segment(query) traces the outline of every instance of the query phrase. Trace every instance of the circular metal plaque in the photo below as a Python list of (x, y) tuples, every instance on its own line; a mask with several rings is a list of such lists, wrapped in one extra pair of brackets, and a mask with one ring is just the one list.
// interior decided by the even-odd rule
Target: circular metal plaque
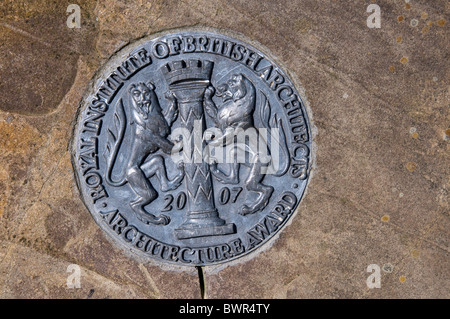
[(112, 57), (100, 71), (82, 101), (73, 139), (73, 159), (78, 185), (84, 202), (98, 224), (119, 246), (141, 257), (190, 266), (211, 265), (230, 261), (255, 251), (281, 230), (294, 213), (305, 190), (309, 173), (311, 142), (308, 117), (300, 95), (287, 75), (263, 52), (243, 41), (209, 31), (192, 30), (162, 35), (141, 40), (124, 48)]

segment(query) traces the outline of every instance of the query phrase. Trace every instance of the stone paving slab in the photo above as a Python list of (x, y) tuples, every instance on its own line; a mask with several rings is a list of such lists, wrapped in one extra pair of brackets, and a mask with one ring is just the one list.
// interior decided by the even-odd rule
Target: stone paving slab
[[(135, 261), (113, 246), (97, 226), (82, 203), (75, 184), (68, 146), (77, 109), (87, 84), (101, 65), (116, 51), (130, 41), (153, 33), (180, 27), (203, 26), (235, 32), (258, 42), (270, 51), (304, 90), (314, 128), (315, 159), (309, 186), (296, 216), (271, 247), (249, 261), (221, 269), (205, 267), (206, 298), (449, 298), (449, 212), (448, 195), (450, 168), (448, 21), (449, 5), (448, 1), (346, 1), (314, 1), (310, 0), (276, 1), (197, 1), (78, 1), (82, 11), (81, 29), (69, 29), (66, 25), (66, 3), (39, 1), (0, 1), (0, 7), (0, 181), (0, 298), (201, 298), (197, 270), (182, 273)], [(391, 272), (381, 271), (381, 289), (369, 289), (366, 285), (369, 264), (394, 266)], [(82, 289), (69, 289), (66, 285), (69, 264), (78, 264), (82, 271)], [(372, 2), (381, 7), (381, 29), (368, 29), (366, 8)]]

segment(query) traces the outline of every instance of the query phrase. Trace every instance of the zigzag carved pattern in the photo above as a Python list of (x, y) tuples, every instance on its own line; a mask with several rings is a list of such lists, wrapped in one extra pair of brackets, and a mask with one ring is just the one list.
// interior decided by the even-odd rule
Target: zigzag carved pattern
[(196, 178), (197, 178), (198, 174), (200, 174), (203, 176), (198, 179), (199, 182), (204, 182), (204, 181), (209, 179), (210, 175), (210, 172), (208, 167), (205, 167), (205, 171), (202, 170), (201, 166), (197, 165), (193, 167), (195, 168), (190, 176), (189, 172), (191, 171), (189, 168), (185, 170), (187, 178), (193, 183)]
[[(180, 112), (180, 116), (182, 121), (186, 124), (187, 123), (193, 123), (193, 120), (201, 120), (203, 119), (203, 115), (201, 111), (200, 114), (197, 114), (194, 107), (192, 107), (190, 108), (186, 118), (183, 114), (183, 112)], [(191, 117), (194, 117), (192, 120)]]
[(194, 199), (194, 202), (196, 202), (200, 193), (203, 193), (204, 197), (205, 196), (209, 201), (212, 195), (212, 190), (210, 187), (209, 191), (206, 191), (203, 187), (202, 185), (199, 185), (196, 190), (194, 194), (192, 194), (188, 187), (187, 191), (190, 197)]

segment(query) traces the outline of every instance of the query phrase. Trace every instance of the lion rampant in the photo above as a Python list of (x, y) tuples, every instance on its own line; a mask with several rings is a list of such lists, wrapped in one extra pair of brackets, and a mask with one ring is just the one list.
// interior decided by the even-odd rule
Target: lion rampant
[[(205, 100), (204, 104), (206, 112), (222, 131), (223, 135), (212, 140), (208, 145), (216, 147), (225, 147), (234, 142), (234, 136), (239, 129), (244, 130), (250, 128), (254, 128), (254, 113), (256, 106), (256, 89), (250, 80), (242, 74), (234, 74), (224, 83), (218, 86), (216, 91), (211, 85), (205, 92)], [(248, 198), (238, 213), (242, 215), (252, 214), (265, 208), (273, 192), (273, 187), (262, 183), (265, 176), (264, 172), (271, 164), (266, 155), (258, 151), (258, 147), (252, 143), (248, 145), (244, 144), (237, 144), (236, 147), (241, 149), (251, 157), (248, 163), (241, 163), (250, 167), (250, 172), (245, 182), (246, 189), (250, 192), (256, 192), (258, 196), (257, 200), (251, 203)], [(230, 173), (227, 175), (217, 167), (217, 163), (211, 164), (211, 171), (216, 179), (226, 184), (235, 184), (239, 183), (239, 171), (240, 163), (233, 162), (231, 165)], [(266, 128), (269, 128), (270, 107), (266, 98), (266, 105), (261, 105), (264, 114), (261, 119)], [(285, 157), (285, 164), (281, 171), (274, 175), (284, 174), (289, 166), (289, 158), (287, 146), (281, 147)], [(212, 98), (214, 94), (222, 99), (222, 104), (217, 107)], [(268, 148), (266, 140), (257, 138), (259, 142), (266, 145), (259, 145), (260, 148)], [(277, 125), (282, 128), (281, 122), (275, 115), (273, 126)], [(231, 151), (235, 152), (234, 147)]]
[(177, 109), (176, 100), (169, 94), (165, 95), (170, 103), (164, 115), (156, 95), (153, 83), (140, 82), (130, 85), (128, 91), (131, 96), (131, 107), (129, 108), (131, 133), (131, 146), (128, 153), (124, 174), (120, 180), (114, 181), (112, 177), (112, 173), (127, 126), (126, 116), (122, 100), (118, 102), (114, 116), (117, 133), (115, 134), (109, 127), (110, 140), (104, 154), (107, 165), (105, 180), (109, 185), (118, 187), (128, 183), (138, 197), (129, 204), (140, 220), (146, 223), (165, 225), (170, 222), (170, 218), (162, 214), (157, 216), (146, 211), (144, 207), (157, 198), (158, 194), (148, 178), (156, 175), (159, 182), (161, 191), (169, 191), (179, 187), (184, 177), (184, 167), (182, 162), (178, 164), (178, 173), (172, 180), (168, 180), (164, 158), (160, 155), (155, 155), (146, 161), (148, 156), (160, 150), (170, 155), (174, 144), (167, 138), (170, 132), (170, 126), (177, 117)]

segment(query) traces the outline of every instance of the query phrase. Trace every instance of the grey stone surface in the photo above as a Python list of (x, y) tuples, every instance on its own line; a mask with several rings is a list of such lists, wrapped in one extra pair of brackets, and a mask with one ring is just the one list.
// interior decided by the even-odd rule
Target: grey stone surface
[[(2, 38), (0, 64), (0, 298), (107, 298), (200, 298), (197, 272), (182, 273), (131, 260), (110, 244), (82, 204), (74, 180), (68, 145), (77, 108), (87, 84), (98, 68), (117, 50), (128, 42), (149, 34), (174, 28), (201, 25), (237, 32), (267, 48), (304, 88), (315, 127), (315, 164), (312, 177), (297, 215), (272, 246), (251, 260), (221, 270), (206, 268), (206, 298), (223, 298), (449, 298), (449, 159), (448, 20), (448, 1), (347, 1), (261, 1), (87, 1), (79, 3), (82, 9), (82, 29), (67, 29), (66, 24), (66, 4), (2, 0), (1, 5), (0, 32)], [(367, 289), (368, 264), (392, 264), (393, 272), (382, 272), (381, 289)], [(74, 263), (82, 267), (82, 289), (68, 289), (66, 267)], [(381, 29), (368, 29), (366, 7), (373, 2), (381, 6)], [(411, 19), (417, 19), (417, 26), (411, 26)]]

